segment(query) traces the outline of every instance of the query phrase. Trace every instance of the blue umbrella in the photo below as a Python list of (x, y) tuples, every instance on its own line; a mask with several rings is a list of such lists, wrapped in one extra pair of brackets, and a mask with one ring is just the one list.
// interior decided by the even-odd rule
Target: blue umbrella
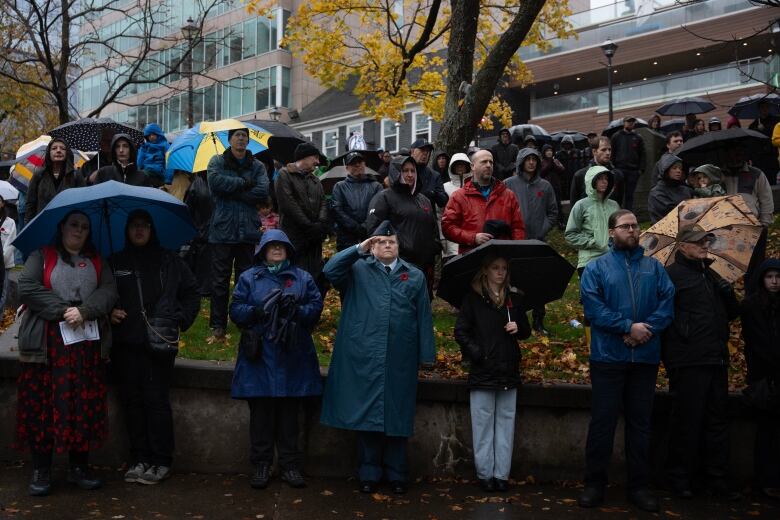
[(92, 242), (102, 255), (107, 256), (124, 248), (127, 217), (133, 210), (142, 209), (147, 211), (152, 218), (161, 245), (168, 249), (175, 250), (195, 236), (196, 232), (186, 205), (174, 197), (158, 189), (132, 186), (114, 181), (110, 181), (90, 187), (74, 188), (62, 191), (26, 226), (12, 244), (26, 255), (44, 246), (54, 243), (58, 223), (72, 210), (80, 210), (90, 218)]

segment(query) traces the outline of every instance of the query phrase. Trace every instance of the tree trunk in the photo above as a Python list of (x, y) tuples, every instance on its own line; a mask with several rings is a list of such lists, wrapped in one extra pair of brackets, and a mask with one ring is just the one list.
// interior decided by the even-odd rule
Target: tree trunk
[[(527, 0), (522, 3), (515, 17), (507, 30), (499, 39), (486, 58), (481, 69), (476, 74), (472, 82), (475, 44), (480, 3), (467, 0), (452, 0), (452, 25), (447, 56), (448, 72), (444, 117), (436, 141), (436, 148), (445, 150), (450, 154), (464, 151), (474, 135), (501, 78), (510, 60), (519, 48), (547, 0)], [(463, 80), (472, 85), (465, 98), (459, 93), (459, 86)]]
[(63, 0), (61, 4), (61, 36), (60, 40), (61, 50), (61, 54), (57, 72), (51, 79), (55, 82), (54, 89), (57, 93), (55, 97), (57, 102), (60, 125), (70, 121), (70, 100), (68, 94), (68, 69), (72, 53), (71, 44), (71, 26), (72, 22), (71, 15), (69, 11), (72, 3), (68, 0)]

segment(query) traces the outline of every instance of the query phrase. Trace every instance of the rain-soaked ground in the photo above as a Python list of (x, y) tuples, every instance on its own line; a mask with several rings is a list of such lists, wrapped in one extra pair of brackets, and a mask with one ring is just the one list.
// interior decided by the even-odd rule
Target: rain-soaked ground
[(752, 518), (780, 519), (780, 502), (760, 501), (747, 497), (737, 503), (724, 503), (702, 496), (689, 501), (680, 501), (661, 491), (661, 512), (657, 514), (644, 513), (633, 508), (625, 499), (624, 489), (610, 486), (605, 506), (591, 510), (580, 509), (575, 503), (579, 490), (575, 485), (558, 485), (514, 484), (509, 493), (486, 495), (472, 482), (457, 480), (424, 480), (414, 483), (406, 495), (394, 496), (385, 486), (372, 495), (357, 493), (354, 481), (342, 479), (308, 478), (308, 488), (300, 490), (291, 489), (276, 478), (265, 491), (250, 490), (245, 475), (193, 474), (176, 473), (168, 480), (157, 486), (124, 483), (118, 470), (107, 468), (98, 469), (98, 473), (108, 481), (100, 491), (83, 491), (65, 483), (64, 467), (55, 469), (53, 493), (45, 498), (27, 497), (26, 488), (30, 467), (4, 462), (0, 467), (0, 518), (5, 519), (192, 519), (338, 519), (397, 519), (402, 520), (425, 519), (488, 519), (627, 518), (721, 519)]

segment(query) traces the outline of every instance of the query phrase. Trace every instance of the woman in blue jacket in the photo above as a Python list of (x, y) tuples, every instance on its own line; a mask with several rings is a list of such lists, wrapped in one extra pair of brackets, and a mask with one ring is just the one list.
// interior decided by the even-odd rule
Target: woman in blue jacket
[[(293, 265), (294, 249), (286, 234), (279, 230), (268, 230), (255, 250), (256, 264), (241, 275), (235, 288), (230, 308), (230, 317), (243, 331), (232, 383), (232, 398), (247, 400), (250, 412), (250, 461), (255, 468), (249, 482), (253, 488), (262, 489), (268, 486), (275, 445), (281, 478), (293, 487), (306, 487), (300, 470), (301, 452), (297, 445), (298, 433), (298, 413), (304, 397), (322, 394), (322, 382), (311, 332), (318, 321), (323, 307), (321, 295), (311, 275)], [(258, 338), (253, 346), (252, 337)]]

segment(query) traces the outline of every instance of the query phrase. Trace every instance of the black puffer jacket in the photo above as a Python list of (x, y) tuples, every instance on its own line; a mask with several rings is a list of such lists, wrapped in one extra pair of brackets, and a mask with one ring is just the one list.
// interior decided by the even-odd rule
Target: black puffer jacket
[[(28, 188), (25, 209), (24, 222), (28, 223), (59, 193), (69, 188), (81, 187), (85, 185), (84, 179), (79, 171), (74, 169), (74, 156), (72, 151), (65, 141), (60, 139), (52, 139), (47, 147), (44, 165), (36, 170), (30, 181)], [(56, 142), (63, 143), (66, 147), (65, 172), (55, 179), (53, 172), (53, 164), (50, 157), (51, 146)]]
[(612, 149), (612, 160), (617, 167), (625, 171), (643, 171), (645, 166), (645, 156), (644, 143), (642, 137), (635, 132), (627, 132), (621, 129), (611, 137)]
[(391, 187), (378, 193), (371, 202), (366, 226), (369, 233), (373, 232), (384, 220), (390, 220), (397, 233), (399, 245), (399, 257), (422, 269), (432, 265), (436, 256), (441, 250), (435, 209), (428, 198), (422, 194), (419, 176), (413, 191), (410, 186), (400, 182), (401, 169), (403, 162), (415, 160), (407, 157), (400, 161), (392, 161), (390, 170)]
[(745, 341), (745, 353), (747, 365), (747, 381), (751, 383), (770, 376), (780, 383), (780, 293), (771, 294), (767, 291), (763, 282), (764, 276), (768, 270), (780, 270), (780, 259), (772, 258), (764, 261), (759, 268), (756, 279), (761, 282), (756, 293), (744, 299), (741, 306), (742, 333)]
[(370, 177), (365, 177), (359, 180), (349, 175), (345, 180), (340, 181), (334, 186), (332, 194), (332, 206), (334, 218), (337, 224), (336, 233), (336, 241), (337, 249), (341, 250), (364, 240), (367, 236), (367, 231), (365, 225), (367, 219), (370, 204), (376, 194), (383, 190), (381, 185)]
[[(100, 168), (97, 172), (95, 184), (106, 182), (112, 180), (136, 186), (149, 186), (148, 178), (144, 171), (137, 169), (136, 163), (137, 151), (135, 145), (129, 135), (120, 133), (113, 137), (111, 145), (111, 156), (112, 164)], [(116, 154), (116, 146), (119, 140), (126, 140), (130, 145), (130, 157), (128, 165), (124, 167), (117, 161)]]
[(729, 365), (729, 356), (727, 344), (729, 337), (729, 322), (738, 315), (739, 308), (731, 286), (727, 286), (721, 277), (709, 267), (713, 260), (698, 261), (690, 260), (679, 251), (675, 255), (675, 262), (666, 269), (675, 287), (674, 321), (664, 332), (662, 338), (662, 359), (667, 370), (685, 366), (718, 365)]
[(692, 188), (686, 184), (684, 180), (674, 180), (669, 177), (669, 170), (676, 163), (682, 163), (681, 159), (675, 155), (671, 154), (665, 154), (659, 162), (658, 168), (663, 172), (661, 180), (652, 188), (648, 196), (648, 211), (653, 224), (659, 221), (677, 206), (682, 201), (693, 198), (694, 194)]
[[(520, 368), (521, 352), (517, 341), (530, 337), (530, 329), (521, 295), (512, 292), (508, 293), (511, 304), (498, 307), (485, 295), (478, 294), (474, 290), (470, 290), (463, 300), (454, 330), (455, 338), (459, 345), (464, 359), (470, 362), (468, 382), (471, 388), (495, 389), (506, 389), (518, 387), (521, 383)], [(518, 332), (512, 336), (503, 329), (509, 320), (508, 313), (518, 326)]]

